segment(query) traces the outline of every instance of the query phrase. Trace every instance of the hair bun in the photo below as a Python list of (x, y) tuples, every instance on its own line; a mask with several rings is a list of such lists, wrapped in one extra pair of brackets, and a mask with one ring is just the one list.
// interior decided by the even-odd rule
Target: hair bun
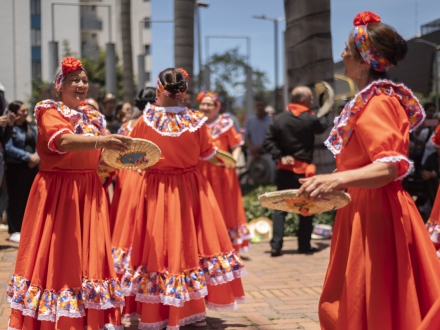
[(398, 38), (395, 42), (395, 56), (394, 61), (395, 59), (396, 63), (403, 60), (406, 57), (408, 50), (407, 42), (402, 38)]
[(363, 11), (365, 12), (361, 12), (356, 15), (353, 22), (354, 26), (363, 25), (365, 25), (369, 23), (377, 23), (381, 22), (380, 16), (370, 11)]

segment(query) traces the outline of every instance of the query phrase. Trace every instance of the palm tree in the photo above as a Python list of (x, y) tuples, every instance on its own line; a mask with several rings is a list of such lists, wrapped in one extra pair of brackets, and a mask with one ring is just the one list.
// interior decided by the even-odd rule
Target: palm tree
[[(302, 85), (308, 86), (313, 89), (315, 83), (321, 81), (325, 81), (333, 86), (334, 75), (330, 26), (330, 0), (284, 0), (286, 22), (285, 41), (285, 49), (288, 91), (292, 90), (295, 86)], [(315, 139), (315, 143), (314, 162), (317, 166), (317, 173), (327, 173), (333, 171), (334, 167), (334, 159), (332, 154), (324, 147), (323, 142), (328, 136), (330, 128), (327, 131)], [(331, 124), (331, 118), (329, 118), (329, 127)]]
[(136, 92), (135, 91), (133, 69), (133, 63), (131, 31), (131, 0), (121, 0), (121, 28), (122, 44), (123, 66), (123, 100), (126, 102), (132, 102), (135, 97)]
[(194, 13), (196, 0), (174, 0), (174, 49), (175, 67), (180, 67), (186, 70), (189, 75), (189, 83), (190, 89), (193, 89), (193, 73), (194, 51)]

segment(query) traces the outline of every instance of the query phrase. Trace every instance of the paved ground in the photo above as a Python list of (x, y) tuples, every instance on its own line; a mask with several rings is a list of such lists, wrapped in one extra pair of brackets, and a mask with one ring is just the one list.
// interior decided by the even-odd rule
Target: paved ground
[[(284, 254), (276, 258), (270, 258), (268, 243), (253, 244), (251, 252), (244, 255), (248, 274), (243, 280), (247, 297), (247, 304), (242, 304), (237, 311), (223, 313), (208, 311), (208, 325), (206, 329), (250, 329), (254, 330), (285, 329), (299, 329), (316, 330), (320, 329), (318, 321), (317, 305), (324, 278), (329, 256), (329, 240), (313, 241), (313, 245), (320, 249), (317, 253), (306, 255), (296, 253), (297, 243), (295, 239), (289, 239), (285, 241)], [(5, 286), (14, 268), (17, 246), (5, 239), (9, 236), (4, 232), (0, 232), (0, 330), (6, 329), (7, 321), (10, 310), (5, 298)], [(126, 329), (137, 329), (134, 325)], [(188, 327), (181, 329), (203, 329)]]

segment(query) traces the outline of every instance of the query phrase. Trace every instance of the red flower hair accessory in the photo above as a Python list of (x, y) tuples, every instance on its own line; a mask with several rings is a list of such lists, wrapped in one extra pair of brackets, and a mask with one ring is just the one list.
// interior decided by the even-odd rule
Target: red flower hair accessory
[(61, 86), (66, 76), (70, 73), (79, 70), (86, 72), (82, 65), (81, 61), (73, 57), (67, 56), (69, 57), (64, 58), (64, 59), (61, 64), (61, 70), (56, 79), (55, 84), (55, 88), (58, 92), (61, 88)]
[(184, 76), (186, 81), (188, 81), (189, 77), (189, 75), (185, 69), (181, 68), (177, 68), (176, 70), (181, 72)]
[(353, 22), (354, 26), (365, 25), (369, 23), (377, 23), (381, 22), (380, 16), (370, 11), (366, 11), (364, 12), (358, 13), (355, 17)]

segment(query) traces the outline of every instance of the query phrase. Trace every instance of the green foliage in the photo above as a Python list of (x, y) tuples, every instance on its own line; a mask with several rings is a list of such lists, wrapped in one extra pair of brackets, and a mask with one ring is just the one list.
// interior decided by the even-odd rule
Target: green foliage
[[(100, 90), (100, 94), (103, 98), (106, 92), (105, 81), (105, 59), (106, 55), (105, 50), (101, 50), (97, 58), (84, 58), (81, 60), (84, 68), (87, 72), (88, 77), (89, 81), (99, 86)], [(123, 95), (122, 82), (122, 69), (119, 63), (118, 55), (116, 57), (116, 62), (117, 84), (117, 99), (121, 100)]]
[[(258, 196), (268, 192), (276, 191), (276, 185), (268, 185), (266, 186), (246, 186), (242, 187), (243, 191), (243, 201), (246, 217), (248, 222), (259, 217), (264, 217), (272, 219), (273, 214), (273, 210), (263, 207), (258, 201)], [(299, 218), (297, 214), (292, 213), (288, 213), (285, 219), (284, 236), (294, 236), (297, 232), (299, 224)], [(328, 212), (314, 215), (313, 224), (327, 224), (333, 226), (336, 211), (330, 211)]]
[[(239, 54), (239, 47), (225, 51), (223, 54), (216, 54), (212, 55), (208, 63), (211, 73), (211, 89), (224, 99), (228, 100), (228, 104), (233, 104), (236, 97), (244, 95), (246, 88), (246, 77), (247, 67), (246, 56)], [(267, 93), (268, 78), (266, 73), (253, 68), (252, 78), (253, 84), (253, 90), (255, 95), (263, 95)], [(232, 109), (234, 112), (238, 113), (244, 109)], [(195, 77), (195, 81), (194, 85), (197, 86), (197, 82), (200, 77)]]
[(34, 108), (36, 104), (37, 103), (42, 100), (42, 94), (44, 89), (50, 85), (50, 83), (45, 81), (43, 81), (40, 79), (32, 79), (32, 91), (30, 95), (27, 95), (27, 97), (25, 101), (28, 105), (29, 107), (29, 114), (31, 115), (33, 112)]
[(70, 44), (68, 39), (64, 39), (62, 42), (63, 50), (63, 58), (68, 57), (66, 56), (71, 56), (75, 57), (77, 56), (76, 52), (73, 52), (70, 47)]

